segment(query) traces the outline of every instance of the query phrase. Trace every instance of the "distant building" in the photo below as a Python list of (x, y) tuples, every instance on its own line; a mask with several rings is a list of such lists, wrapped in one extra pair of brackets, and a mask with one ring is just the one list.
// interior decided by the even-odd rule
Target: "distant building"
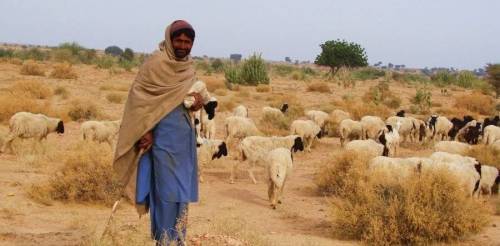
[(285, 57), (285, 62), (289, 63), (293, 62), (292, 61), (290, 57)]

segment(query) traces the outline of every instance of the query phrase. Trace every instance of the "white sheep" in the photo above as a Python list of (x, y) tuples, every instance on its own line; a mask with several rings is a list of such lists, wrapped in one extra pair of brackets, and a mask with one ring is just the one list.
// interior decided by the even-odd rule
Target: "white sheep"
[(377, 156), (388, 156), (389, 151), (385, 145), (378, 143), (371, 139), (367, 139), (369, 140), (354, 140), (350, 142), (345, 145), (345, 150), (355, 152), (359, 154), (366, 155), (369, 159), (373, 158)]
[(386, 124), (391, 125), (394, 129), (396, 126), (397, 122), (401, 122), (401, 126), (398, 130), (398, 132), (402, 139), (402, 142), (410, 141), (414, 140), (413, 139), (412, 131), (414, 127), (413, 120), (415, 118), (407, 117), (392, 116), (386, 119)]
[(399, 180), (407, 178), (412, 174), (420, 172), (422, 165), (432, 165), (433, 161), (431, 159), (427, 158), (412, 157), (408, 158), (394, 158), (382, 156), (378, 156), (369, 161), (369, 171), (373, 172), (374, 171), (384, 172), (390, 176), (399, 179)]
[(244, 105), (240, 105), (236, 107), (233, 111), (233, 116), (246, 117), (248, 117), (248, 110)]
[(429, 158), (434, 161), (433, 165), (431, 166), (436, 168), (443, 167), (448, 169), (458, 177), (459, 181), (463, 182), (467, 194), (472, 196), (479, 188), (481, 176), (481, 169), (482, 165), (474, 158), (466, 156), (462, 156), (457, 154), (453, 154), (445, 152), (434, 152)]
[(87, 121), (81, 124), (80, 129), (83, 140), (92, 141), (100, 143), (105, 142), (112, 146), (113, 146), (113, 140), (117, 134), (120, 128), (121, 120), (114, 121)]
[(379, 135), (380, 131), (385, 129), (386, 125), (383, 120), (379, 117), (375, 116), (365, 116), (361, 118), (360, 122), (362, 126), (362, 139), (376, 139)]
[(4, 144), (0, 152), (4, 152), (7, 148), (11, 149), (11, 143), (16, 139), (33, 139), (39, 144), (41, 144), (41, 141), (45, 139), (49, 133), (54, 132), (60, 134), (64, 134), (64, 124), (61, 119), (49, 117), (42, 114), (35, 114), (28, 112), (18, 112), (11, 117), (9, 121), (9, 133), (4, 141)]
[(397, 150), (401, 141), (400, 135), (399, 134), (399, 130), (401, 126), (401, 122), (399, 120), (394, 128), (390, 125), (386, 125), (387, 131), (383, 130), (382, 129), (381, 134), (378, 139), (379, 139), (380, 143), (384, 144), (389, 150), (388, 156), (393, 156), (397, 155)]
[(496, 141), (500, 140), (500, 127), (494, 126), (495, 125), (490, 125), (484, 128), (483, 144), (490, 145), (496, 142)]
[(427, 126), (432, 133), (432, 140), (436, 140), (436, 136), (439, 140), (447, 140), (449, 131), (453, 128), (453, 123), (445, 117), (443, 116), (432, 115), (429, 119), (427, 123)]
[(481, 165), (481, 172), (480, 191), (485, 194), (492, 194), (493, 192), (493, 187), (494, 185), (498, 185), (500, 182), (500, 176), (498, 168), (486, 165)]
[(411, 117), (407, 117), (411, 119), (414, 127), (412, 129), (412, 135), (415, 142), (421, 142), (426, 141), (427, 137), (429, 137), (431, 133), (429, 129), (427, 128), (426, 123), (422, 120)]
[(207, 116), (206, 114), (202, 116), (201, 128), (201, 132), (204, 137), (208, 139), (215, 139), (216, 129), (216, 122), (215, 118), (211, 119), (209, 119), (208, 114)]
[(284, 103), (281, 108), (282, 109), (279, 109), (272, 107), (267, 106), (262, 108), (262, 115), (263, 117), (267, 116), (278, 117), (283, 117), (285, 113), (286, 113), (288, 108), (288, 104), (286, 103)]
[(272, 208), (276, 210), (277, 203), (281, 203), (284, 188), (286, 180), (290, 177), (292, 171), (293, 165), (293, 160), (292, 153), (289, 149), (285, 148), (277, 148), (268, 152), (266, 160), (267, 164), (267, 169), (269, 177), (268, 186), (268, 195)]
[(250, 118), (235, 116), (230, 116), (225, 119), (224, 128), (225, 126), (226, 135), (225, 142), (229, 145), (231, 140), (235, 138), (238, 139), (242, 139), (249, 136), (256, 136), (261, 134), (257, 128), (255, 124)]
[(191, 108), (195, 101), (195, 97), (193, 96), (189, 96), (190, 93), (196, 93), (200, 94), (204, 106), (203, 107), (205, 111), (208, 115), (209, 119), (212, 119), (215, 115), (215, 107), (216, 109), (218, 103), (216, 98), (211, 96), (206, 87), (206, 85), (203, 81), (197, 80), (191, 87), (188, 92), (188, 96), (185, 97), (183, 102), (185, 107), (189, 109), (190, 108)]
[(226, 143), (221, 140), (209, 139), (202, 139), (200, 145), (197, 149), (198, 163), (198, 168), (199, 172), (198, 173), (200, 182), (204, 182), (203, 173), (203, 169), (208, 166), (212, 160), (221, 158), (223, 156), (227, 156), (228, 154)]
[(310, 152), (311, 151), (311, 147), (315, 138), (321, 138), (322, 136), (321, 128), (313, 121), (311, 120), (296, 120), (294, 121), (293, 121), (290, 127), (290, 134), (295, 135), (299, 135), (302, 139), (304, 142), (305, 147), (306, 151)]
[(473, 147), (468, 144), (460, 142), (454, 141), (438, 141), (434, 146), (434, 151), (441, 152), (445, 152), (462, 155), (467, 155), (471, 149)]
[(310, 110), (305, 112), (305, 116), (316, 123), (322, 130), (324, 135), (328, 133), (325, 130), (325, 125), (329, 120), (330, 116), (325, 112), (317, 110)]
[(493, 150), (500, 152), (500, 140), (495, 141), (494, 143), (490, 145)]
[(338, 129), (340, 138), (341, 147), (342, 146), (344, 146), (346, 140), (350, 141), (354, 139), (360, 139), (362, 135), (362, 126), (360, 122), (349, 119), (345, 119), (340, 122)]
[[(303, 140), (297, 135), (291, 135), (284, 137), (277, 137), (275, 136), (271, 137), (253, 136), (247, 137), (240, 142), (238, 149), (240, 156), (241, 161), (247, 161), (249, 165), (248, 172), (251, 179), (254, 184), (258, 183), (257, 182), (253, 173), (253, 169), (260, 163), (264, 161), (267, 154), (270, 151), (277, 148), (284, 148), (289, 149), (293, 152), (301, 151), (304, 150)], [(230, 183), (234, 183), (234, 174), (236, 170), (237, 166), (239, 162), (236, 162), (232, 169), (230, 179)]]

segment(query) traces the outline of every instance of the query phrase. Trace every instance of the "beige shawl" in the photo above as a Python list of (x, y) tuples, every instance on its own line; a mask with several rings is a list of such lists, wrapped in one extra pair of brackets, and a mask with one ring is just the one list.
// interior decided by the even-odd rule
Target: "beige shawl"
[(176, 107), (181, 104), (188, 91), (195, 81), (195, 72), (192, 59), (188, 56), (182, 60), (176, 60), (170, 38), (171, 25), (166, 28), (165, 35), (165, 40), (160, 43), (159, 50), (155, 51), (144, 63), (141, 67), (135, 80), (130, 89), (118, 135), (118, 140), (113, 165), (114, 170), (124, 189), (125, 196), (135, 202), (136, 178), (137, 165), (142, 152), (136, 146), (137, 141), (147, 132), (153, 128), (161, 119)]

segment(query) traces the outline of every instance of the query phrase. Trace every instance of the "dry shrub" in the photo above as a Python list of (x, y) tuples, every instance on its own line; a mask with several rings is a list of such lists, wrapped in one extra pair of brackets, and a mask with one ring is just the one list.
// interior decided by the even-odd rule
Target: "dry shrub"
[(61, 96), (63, 99), (67, 99), (68, 98), (70, 94), (68, 90), (67, 91), (66, 87), (62, 86), (57, 86), (54, 90), (54, 94), (57, 95)]
[(481, 144), (477, 145), (473, 145), (471, 149), (467, 155), (476, 158), (481, 164), (486, 165), (494, 166), (500, 169), (500, 151), (496, 150), (490, 146), (486, 146)]
[(261, 93), (265, 92), (269, 92), (271, 91), (271, 87), (268, 85), (259, 84), (256, 88), (256, 91)]
[(109, 84), (107, 85), (103, 85), (99, 87), (100, 90), (109, 91), (113, 90), (116, 91), (128, 91), (129, 89), (129, 85), (115, 84)]
[(46, 201), (54, 200), (87, 202), (102, 202), (106, 204), (110, 204), (119, 198), (119, 185), (118, 180), (113, 176), (112, 159), (112, 152), (110, 148), (96, 144), (92, 144), (85, 142), (80, 142), (70, 151), (65, 153), (63, 159), (64, 164), (60, 170), (56, 172), (48, 182), (33, 186), (29, 193), (32, 198), (37, 201)]
[(236, 94), (238, 97), (247, 98), (250, 96), (250, 92), (249, 91), (245, 89), (246, 90), (241, 89), (240, 92), (239, 90), (237, 94)]
[(42, 82), (38, 81), (26, 80), (21, 80), (23, 81), (18, 81), (8, 89), (10, 92), (16, 96), (23, 97), (27, 97), (35, 99), (48, 99), (52, 97), (53, 93), (52, 89), (46, 84)]
[(14, 65), (22, 65), (23, 63), (23, 61), (21, 59), (17, 58), (10, 58), (9, 62)]
[(79, 77), (73, 69), (71, 64), (65, 63), (63, 64), (57, 64), (53, 67), (53, 71), (50, 73), (50, 77), (52, 78), (63, 79), (76, 79)]
[(122, 103), (124, 100), (126, 96), (124, 94), (120, 93), (110, 93), (106, 95), (106, 98), (109, 102), (114, 103)]
[(219, 88), (221, 89), (216, 89), (213, 93), (220, 96), (224, 96), (228, 95), (228, 91), (227, 89)]
[(470, 115), (474, 117), (475, 118), (479, 118), (479, 114), (475, 112), (472, 112), (466, 109), (457, 107), (441, 107), (436, 109), (435, 108), (434, 112), (440, 115), (445, 116), (451, 119), (451, 118), (456, 117), (461, 117), (465, 115)]
[(43, 68), (38, 64), (32, 61), (28, 61), (24, 63), (23, 64), (20, 71), (20, 73), (23, 75), (28, 75), (41, 76), (45, 76), (45, 72)]
[(224, 89), (226, 88), (225, 84), (223, 80), (219, 80), (208, 77), (206, 77), (202, 79), (205, 83), (209, 92), (214, 92), (219, 89)]
[(288, 133), (289, 127), (289, 122), (285, 116), (280, 116), (272, 114), (264, 114), (261, 118), (258, 126), (260, 131), (266, 135), (270, 136), (271, 135), (284, 135)]
[(237, 106), (235, 101), (230, 98), (227, 99), (219, 100), (218, 107), (217, 105), (217, 110), (221, 112), (229, 111), (230, 112)]
[(19, 96), (14, 94), (4, 94), (0, 96), (0, 122), (5, 122), (9, 120), (11, 116), (18, 112), (25, 111), (27, 112), (47, 114), (51, 112), (51, 105), (49, 101), (46, 101), (42, 103), (32, 98)]
[(333, 212), (335, 228), (340, 235), (349, 238), (361, 240), (373, 245), (413, 245), (430, 244), (434, 242), (447, 242), (460, 239), (473, 233), (477, 233), (488, 222), (487, 211), (477, 200), (466, 197), (457, 178), (444, 170), (438, 170), (430, 172), (424, 172), (418, 175), (413, 175), (400, 182), (378, 173), (372, 174), (368, 182), (363, 182), (342, 200), (338, 199), (334, 201), (334, 208)]
[(378, 85), (370, 87), (368, 91), (364, 94), (363, 99), (365, 101), (372, 102), (377, 105), (379, 104), (383, 104), (393, 109), (396, 109), (400, 107), (401, 103), (402, 100), (397, 96), (390, 91), (389, 85), (390, 84), (385, 81), (379, 81)]
[(495, 113), (495, 100), (490, 96), (486, 95), (476, 92), (468, 95), (463, 95), (455, 97), (455, 106), (458, 108), (462, 108), (485, 115), (491, 115)]
[(377, 105), (372, 102), (368, 103), (364, 103), (360, 101), (350, 100), (346, 101), (335, 101), (334, 104), (340, 109), (347, 112), (350, 112), (354, 120), (360, 120), (362, 117), (367, 115), (378, 116), (384, 119), (391, 115), (393, 111), (383, 104), (379, 104)]
[(307, 91), (312, 92), (329, 93), (332, 91), (330, 89), (328, 83), (324, 82), (312, 82), (307, 85)]
[(88, 120), (101, 118), (102, 116), (101, 110), (92, 101), (81, 99), (75, 99), (70, 102), (70, 104), (68, 108), (68, 116), (74, 121)]
[(332, 195), (344, 198), (356, 192), (364, 179), (367, 166), (367, 157), (363, 156), (353, 152), (345, 152), (334, 155), (332, 155), (321, 169), (317, 173), (314, 181), (317, 186), (317, 190), (323, 195)]

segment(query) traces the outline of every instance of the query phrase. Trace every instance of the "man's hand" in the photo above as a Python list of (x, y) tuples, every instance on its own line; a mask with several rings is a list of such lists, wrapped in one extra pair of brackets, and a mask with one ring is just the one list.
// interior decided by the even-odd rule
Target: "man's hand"
[(147, 151), (152, 145), (153, 141), (153, 135), (151, 131), (149, 131), (143, 136), (141, 138), (138, 143), (138, 147)]
[(196, 93), (194, 92), (187, 95), (192, 96), (196, 99), (195, 100), (193, 104), (190, 109), (192, 111), (196, 111), (200, 110), (203, 106), (203, 101), (202, 96), (198, 93)]

